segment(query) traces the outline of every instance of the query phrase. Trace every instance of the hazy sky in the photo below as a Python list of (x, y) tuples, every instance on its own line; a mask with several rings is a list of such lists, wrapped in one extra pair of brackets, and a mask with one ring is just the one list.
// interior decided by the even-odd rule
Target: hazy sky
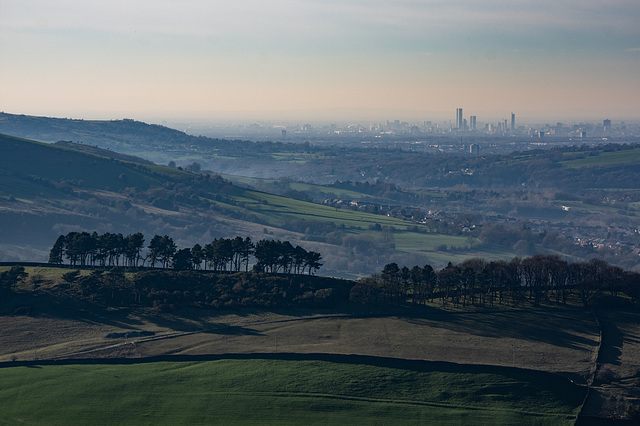
[(521, 118), (585, 118), (640, 119), (640, 0), (387, 0), (126, 0), (0, 0), (0, 109), (5, 112), (80, 118), (132, 118), (150, 120), (186, 118), (204, 119), (224, 117), (314, 119), (454, 119), (456, 107), (463, 107), (465, 116), (476, 114), (479, 121), (506, 117), (512, 110)]

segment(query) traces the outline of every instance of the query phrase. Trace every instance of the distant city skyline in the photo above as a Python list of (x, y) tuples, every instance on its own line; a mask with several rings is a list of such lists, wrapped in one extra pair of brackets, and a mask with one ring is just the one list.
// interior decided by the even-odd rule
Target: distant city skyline
[(205, 122), (191, 121), (175, 122), (163, 121), (161, 124), (185, 131), (190, 134), (230, 139), (245, 138), (264, 141), (312, 142), (317, 145), (337, 142), (350, 144), (372, 143), (385, 145), (405, 142), (416, 146), (408, 149), (422, 148), (424, 143), (435, 138), (451, 139), (460, 142), (462, 138), (484, 144), (491, 140), (510, 139), (529, 142), (537, 146), (571, 142), (580, 144), (605, 143), (611, 138), (637, 138), (640, 134), (640, 120), (618, 121), (609, 119), (590, 121), (554, 121), (543, 123), (521, 123), (516, 120), (516, 113), (510, 113), (511, 123), (508, 119), (488, 120), (477, 120), (477, 116), (469, 115), (467, 121), (462, 108), (456, 108), (454, 120), (415, 120), (405, 121), (397, 119), (367, 122), (349, 121), (298, 121), (276, 120), (236, 122)]
[(178, 120), (380, 120), (395, 117), (405, 120), (454, 120), (457, 107), (480, 122), (508, 120), (514, 112), (518, 122), (628, 120), (640, 119), (640, 2), (633, 0), (601, 0), (516, 2), (504, 0), (437, 0), (386, 2), (371, 0), (324, 1), (288, 0), (227, 2), (151, 0), (96, 2), (73, 0), (0, 0), (0, 112), (88, 119), (132, 118), (145, 121)]

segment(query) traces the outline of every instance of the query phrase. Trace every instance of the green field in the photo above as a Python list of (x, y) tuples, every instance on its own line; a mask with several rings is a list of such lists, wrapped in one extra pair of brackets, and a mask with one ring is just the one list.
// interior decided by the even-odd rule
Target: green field
[[(291, 181), (287, 183), (291, 189), (299, 191), (316, 191), (332, 195), (336, 198), (363, 201), (368, 201), (380, 203), (390, 203), (391, 201), (383, 198), (348, 189), (338, 188), (325, 185), (321, 185), (309, 183)], [(272, 185), (278, 183), (279, 179), (273, 179), (257, 178), (224, 174), (220, 174), (223, 178), (232, 182), (241, 184), (254, 186), (259, 185)], [(439, 195), (435, 193), (433, 195)]]
[[(354, 235), (369, 235), (373, 237), (381, 235), (381, 232), (371, 229), (378, 225), (394, 231), (392, 237), (398, 252), (426, 254), (437, 261), (447, 259), (443, 264), (451, 260), (456, 260), (470, 257), (459, 252), (459, 256), (440, 252), (442, 247), (468, 251), (477, 243), (477, 239), (460, 236), (454, 236), (428, 232), (428, 228), (403, 219), (381, 215), (336, 208), (297, 200), (276, 195), (255, 191), (239, 189), (234, 195), (234, 199), (262, 220), (269, 222), (274, 226), (282, 226), (291, 221), (328, 222)], [(498, 257), (502, 259), (511, 257), (515, 254), (510, 251), (503, 251)], [(412, 231), (416, 226), (424, 232), (418, 232)]]
[(524, 370), (373, 358), (317, 356), (313, 357), (275, 356), (203, 361), (159, 362), (132, 364), (91, 364), (35, 365), (1, 368), (0, 410), (3, 424), (154, 424), (464, 424), (572, 424), (584, 397), (585, 390), (557, 376)]
[(622, 150), (610, 152), (602, 152), (597, 155), (587, 156), (584, 158), (575, 159), (561, 162), (565, 167), (571, 168), (594, 167), (604, 167), (627, 164), (636, 164), (640, 163), (640, 148), (636, 148), (634, 149)]

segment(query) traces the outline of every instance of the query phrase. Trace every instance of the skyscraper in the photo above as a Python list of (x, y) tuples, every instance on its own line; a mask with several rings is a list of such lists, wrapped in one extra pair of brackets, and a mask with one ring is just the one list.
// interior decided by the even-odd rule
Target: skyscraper
[(470, 130), (476, 130), (477, 122), (477, 116), (473, 115), (469, 117), (471, 118), (470, 119), (469, 124)]
[(515, 129), (515, 113), (511, 113), (511, 131), (514, 131)]
[(457, 108), (456, 113), (456, 128), (459, 129), (463, 129), (463, 112), (462, 108)]

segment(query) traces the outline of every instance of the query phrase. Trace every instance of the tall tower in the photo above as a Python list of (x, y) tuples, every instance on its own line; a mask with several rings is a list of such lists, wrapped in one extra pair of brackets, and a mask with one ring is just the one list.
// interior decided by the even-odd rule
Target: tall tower
[(463, 130), (463, 112), (462, 108), (457, 108), (456, 113), (456, 127), (461, 130), (462, 128)]
[(470, 130), (476, 130), (477, 120), (477, 116), (473, 115), (474, 116), (470, 116), (470, 120), (469, 122), (470, 126)]
[(511, 131), (515, 131), (515, 113), (511, 113)]

